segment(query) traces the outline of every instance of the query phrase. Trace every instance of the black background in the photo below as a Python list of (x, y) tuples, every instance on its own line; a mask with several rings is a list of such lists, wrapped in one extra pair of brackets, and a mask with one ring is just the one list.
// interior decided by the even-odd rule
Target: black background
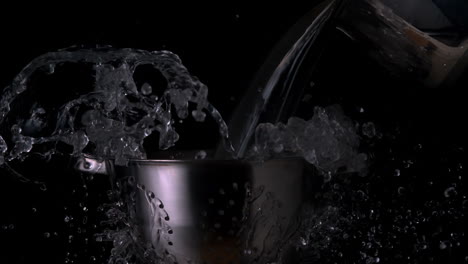
[[(0, 18), (0, 65), (1, 69), (0, 86), (5, 87), (26, 64), (38, 55), (73, 45), (111, 45), (118, 48), (135, 48), (153, 50), (167, 49), (179, 55), (187, 68), (210, 88), (210, 100), (227, 119), (272, 48), (292, 25), (314, 5), (314, 1), (300, 1), (305, 3), (284, 2), (253, 6), (248, 4), (232, 3), (223, 5), (187, 6), (182, 3), (130, 6), (116, 3), (105, 8), (77, 3), (63, 3), (58, 10), (41, 6), (2, 7)], [(359, 122), (373, 121), (382, 132), (383, 140), (378, 144), (371, 141), (364, 143), (382, 159), (377, 162), (369, 194), (383, 207), (411, 209), (420, 208), (425, 199), (444, 200), (443, 191), (459, 175), (446, 170), (465, 162), (466, 102), (463, 92), (466, 86), (463, 80), (454, 86), (431, 90), (418, 84), (388, 76), (376, 63), (364, 60), (365, 51), (348, 44), (342, 37), (336, 37), (325, 54), (324, 62), (314, 75), (317, 92), (313, 100), (317, 104), (343, 103), (346, 113)], [(59, 160), (52, 165), (35, 165), (34, 169), (19, 166), (29, 177), (46, 182), (47, 191), (42, 191), (38, 185), (22, 183), (1, 170), (0, 195), (0, 263), (65, 263), (66, 259), (81, 263), (104, 263), (107, 258), (109, 247), (95, 241), (94, 233), (103, 231), (99, 224), (103, 217), (97, 206), (108, 201), (106, 192), (110, 187), (106, 178), (95, 177), (91, 179), (69, 171), (68, 159)], [(402, 236), (395, 249), (381, 250), (388, 263), (408, 263), (403, 252), (413, 255), (411, 239)], [(464, 263), (465, 237), (463, 247), (454, 253), (435, 254), (434, 263)], [(419, 162), (417, 167), (403, 171), (414, 176), (406, 179), (390, 177), (394, 170), (408, 159)], [(357, 253), (361, 241), (343, 241), (338, 238), (334, 246), (352, 255)], [(450, 225), (457, 231), (463, 228), (439, 218), (438, 226), (427, 226), (428, 234), (440, 227), (442, 236), (449, 236)], [(395, 190), (406, 183), (412, 191), (405, 196), (395, 197)], [(88, 222), (82, 225), (83, 215), (79, 202), (88, 208)], [(337, 259), (331, 250), (331, 256), (324, 254), (322, 261)], [(458, 195), (466, 194), (466, 176)], [(68, 222), (63, 221), (66, 215), (75, 215), (75, 219)], [(394, 215), (390, 215), (380, 223), (390, 223)], [(437, 251), (439, 236), (433, 239), (433, 246)], [(436, 187), (426, 187), (428, 180), (436, 182)], [(366, 112), (360, 115), (358, 105), (365, 106)], [(77, 227), (87, 228), (87, 232), (77, 233)], [(362, 202), (363, 207), (376, 205), (371, 202)], [(420, 143), (424, 146), (424, 151), (415, 150)], [(427, 260), (430, 256), (423, 255), (420, 259)], [(44, 233), (51, 233), (49, 238), (44, 237)], [(357, 186), (366, 185), (362, 180)], [(69, 235), (74, 236), (70, 244)], [(354, 263), (351, 256), (348, 263)]]

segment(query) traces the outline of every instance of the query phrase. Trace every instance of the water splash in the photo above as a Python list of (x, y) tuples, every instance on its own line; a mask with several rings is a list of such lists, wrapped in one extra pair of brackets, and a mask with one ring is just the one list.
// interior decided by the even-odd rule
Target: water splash
[[(189, 73), (178, 56), (168, 51), (150, 51), (127, 49), (99, 48), (101, 49), (67, 49), (41, 55), (26, 66), (4, 90), (0, 103), (0, 125), (5, 120), (16, 98), (28, 89), (28, 83), (32, 75), (38, 70), (46, 67), (49, 74), (53, 74), (56, 68), (67, 63), (91, 65), (96, 75), (93, 92), (78, 96), (62, 105), (56, 115), (56, 124), (47, 124), (42, 117), (48, 113), (40, 106), (36, 105), (27, 121), (20, 120), (11, 125), (11, 137), (0, 136), (0, 162), (24, 158), (37, 145), (62, 142), (73, 147), (72, 155), (79, 155), (87, 151), (94, 156), (114, 159), (117, 164), (125, 164), (129, 158), (146, 158), (143, 143), (144, 139), (155, 132), (159, 133), (159, 149), (165, 150), (175, 145), (179, 137), (173, 126), (172, 107), (175, 111), (177, 118), (184, 119), (189, 116), (189, 104), (193, 103), (196, 107), (191, 112), (194, 119), (200, 122), (204, 121), (207, 112), (218, 124), (220, 132), (228, 149), (232, 149), (228, 140), (227, 127), (219, 113), (207, 100), (208, 88)], [(139, 90), (133, 76), (138, 66), (149, 65), (160, 72), (167, 81), (167, 86), (161, 97), (154, 95), (152, 87), (145, 82)], [(49, 135), (34, 136), (42, 133), (52, 125), (56, 126)], [(50, 151), (47, 155), (52, 155), (56, 151)]]
[(274, 157), (297, 156), (302, 157), (307, 161), (315, 166), (327, 175), (338, 172), (362, 172), (366, 167), (366, 155), (358, 151), (360, 141), (356, 127), (352, 121), (344, 115), (340, 107), (335, 104), (326, 108), (316, 107), (314, 111), (314, 116), (308, 121), (295, 117), (291, 117), (286, 124), (280, 123), (275, 124), (267, 123), (261, 124), (257, 127), (255, 137), (255, 145), (249, 156), (256, 158), (268, 159)]

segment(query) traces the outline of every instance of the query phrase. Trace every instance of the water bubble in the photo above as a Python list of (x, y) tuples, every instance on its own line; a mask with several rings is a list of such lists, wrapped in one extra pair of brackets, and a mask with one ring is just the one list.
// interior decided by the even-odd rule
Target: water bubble
[(449, 198), (457, 195), (457, 191), (456, 191), (455, 187), (451, 187), (447, 188), (444, 192), (444, 196), (447, 198)]
[(45, 184), (41, 184), (39, 188), (40, 188), (41, 191), (46, 191), (47, 190), (47, 186)]
[(67, 224), (71, 219), (69, 216), (65, 216), (64, 220)]
[(141, 93), (144, 95), (148, 95), (152, 93), (152, 88), (150, 84), (146, 83), (144, 83), (141, 88)]
[(395, 175), (397, 177), (401, 175), (401, 173), (399, 169), (395, 169), (394, 173), (394, 177)]
[(46, 238), (49, 238), (51, 236), (49, 232), (46, 232), (42, 235)]
[(406, 189), (404, 187), (400, 186), (397, 191), (399, 195), (405, 195), (406, 193)]
[(213, 198), (209, 198), (208, 200), (209, 204), (214, 204), (214, 199)]
[(9, 226), (8, 224), (8, 229), (13, 230), (15, 228), (14, 224), (10, 224)]
[(32, 209), (33, 214), (34, 213), (38, 212), (37, 211), (37, 210), (34, 206)]

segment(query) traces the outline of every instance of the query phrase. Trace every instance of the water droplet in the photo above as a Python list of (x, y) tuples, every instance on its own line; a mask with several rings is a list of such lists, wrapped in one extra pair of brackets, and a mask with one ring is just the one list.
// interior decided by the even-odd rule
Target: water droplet
[(65, 216), (64, 221), (68, 223), (71, 219), (70, 218), (69, 216)]
[(148, 95), (152, 93), (152, 86), (150, 84), (146, 83), (144, 83), (141, 88), (141, 93), (144, 95)]
[(128, 183), (132, 186), (135, 184), (135, 178), (132, 176), (131, 175), (128, 179)]
[(214, 199), (213, 198), (209, 198), (208, 200), (209, 204), (214, 204)]
[(37, 209), (33, 207), (32, 210), (33, 213), (36, 213), (37, 211)]
[(394, 173), (394, 177), (395, 175), (396, 177), (400, 176), (401, 173), (399, 169), (395, 169)]
[(456, 191), (455, 187), (451, 187), (447, 188), (444, 192), (444, 196), (447, 198), (449, 198), (457, 195), (457, 191)]
[(10, 224), (9, 226), (8, 224), (8, 229), (12, 230), (16, 227), (12, 224)]
[(207, 155), (206, 151), (202, 150), (200, 151), (198, 151), (195, 156), (195, 159), (198, 160), (202, 160), (206, 158), (207, 156)]
[(234, 200), (230, 200), (228, 201), (229, 205), (233, 206), (235, 204)]
[(238, 188), (238, 183), (234, 182), (233, 185), (233, 190), (236, 191), (237, 191), (239, 187)]
[(47, 186), (45, 184), (41, 184), (40, 186), (40, 190), (45, 191), (47, 190)]
[(222, 189), (219, 189), (219, 193), (222, 195), (225, 195), (225, 193), (224, 189), (220, 188)]
[(53, 74), (55, 71), (55, 64), (51, 64), (53, 63), (49, 64), (47, 67), (47, 69), (46, 73), (49, 74)]
[(447, 244), (445, 242), (441, 241), (439, 245), (439, 247), (442, 251), (443, 250), (447, 248)]
[(88, 208), (87, 207), (83, 207), (83, 211), (86, 212), (88, 211)]
[(50, 237), (50, 233), (48, 232), (46, 232), (43, 234), (45, 238), (49, 238)]

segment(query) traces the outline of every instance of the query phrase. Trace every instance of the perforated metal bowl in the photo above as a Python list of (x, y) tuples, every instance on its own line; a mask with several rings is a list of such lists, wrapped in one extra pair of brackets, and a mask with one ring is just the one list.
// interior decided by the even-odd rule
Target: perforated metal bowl
[(305, 173), (306, 166), (301, 159), (281, 159), (264, 162), (251, 162), (215, 160), (132, 160), (128, 166), (114, 166), (87, 158), (77, 168), (82, 171), (109, 173), (118, 181), (134, 181), (136, 196), (136, 214), (144, 235), (144, 239), (151, 242), (156, 250), (175, 257), (178, 263), (249, 263), (256, 260), (260, 263), (274, 260), (288, 239), (298, 227), (298, 217), (306, 190), (306, 180), (310, 173)]

